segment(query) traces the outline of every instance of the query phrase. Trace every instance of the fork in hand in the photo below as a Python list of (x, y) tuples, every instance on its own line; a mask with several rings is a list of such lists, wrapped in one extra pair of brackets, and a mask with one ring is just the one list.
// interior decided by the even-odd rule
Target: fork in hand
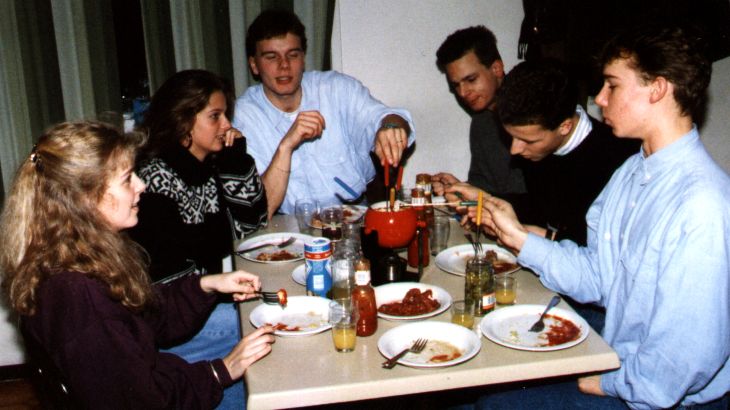
[(254, 291), (255, 293), (260, 295), (264, 303), (269, 304), (276, 305), (280, 305), (284, 308), (287, 304), (287, 292), (283, 289), (281, 289), (277, 292)]
[(237, 255), (241, 256), (246, 253), (256, 250), (271, 246), (275, 246), (281, 249), (286, 247), (290, 245), (296, 241), (296, 237), (289, 237), (288, 239), (280, 243), (267, 243), (255, 246), (250, 248), (235, 252)]
[(382, 367), (387, 369), (391, 369), (397, 364), (398, 360), (406, 354), (410, 352), (415, 353), (420, 353), (426, 346), (429, 340), (424, 338), (418, 338), (409, 348), (405, 349), (396, 355), (382, 363)]

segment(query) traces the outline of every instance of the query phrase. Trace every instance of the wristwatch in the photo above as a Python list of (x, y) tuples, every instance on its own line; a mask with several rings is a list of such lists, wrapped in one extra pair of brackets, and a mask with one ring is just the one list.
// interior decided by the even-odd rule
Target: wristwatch
[(558, 229), (554, 227), (549, 224), (547, 224), (545, 236), (546, 239), (553, 240), (557, 237), (558, 231)]

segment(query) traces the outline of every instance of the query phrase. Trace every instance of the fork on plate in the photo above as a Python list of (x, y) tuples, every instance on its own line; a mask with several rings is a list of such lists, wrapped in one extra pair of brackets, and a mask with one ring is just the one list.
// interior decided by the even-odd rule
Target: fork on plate
[(266, 243), (254, 246), (250, 248), (238, 251), (235, 251), (236, 255), (242, 256), (243, 254), (248, 253), (252, 251), (268, 247), (274, 246), (280, 249), (282, 249), (292, 244), (296, 241), (296, 237), (290, 237), (283, 242), (277, 243)]
[(396, 355), (382, 363), (382, 367), (388, 369), (392, 369), (397, 363), (399, 359), (409, 352), (414, 353), (418, 353), (422, 352), (428, 343), (428, 339), (424, 338), (419, 338), (409, 347), (400, 352)]

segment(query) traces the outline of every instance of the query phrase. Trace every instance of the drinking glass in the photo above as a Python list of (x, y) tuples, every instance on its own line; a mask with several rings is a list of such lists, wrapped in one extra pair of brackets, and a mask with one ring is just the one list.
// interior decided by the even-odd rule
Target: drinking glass
[(431, 254), (435, 256), (436, 255), (447, 247), (450, 231), (450, 218), (448, 215), (436, 214), (434, 217), (434, 221), (432, 230), (430, 233), (430, 242)]
[(332, 206), (323, 209), (320, 213), (320, 218), (322, 222), (322, 236), (334, 241), (340, 240), (342, 236), (342, 226), (343, 214), (341, 206)]
[(465, 327), (472, 330), (474, 323), (474, 317), (473, 304), (468, 304), (463, 300), (457, 300), (452, 303), (451, 312), (451, 322)]
[(307, 234), (311, 232), (311, 227), (312, 219), (318, 214), (319, 210), (318, 201), (311, 199), (298, 199), (295, 204), (295, 215), (297, 219), (299, 230), (302, 233)]
[(349, 352), (354, 351), (356, 343), (356, 327), (358, 319), (358, 311), (350, 299), (336, 299), (329, 303), (329, 322), (332, 326), (332, 337), (336, 352)]
[(495, 294), (497, 305), (513, 305), (516, 301), (516, 297), (515, 278), (506, 274), (500, 274), (498, 275), (494, 275), (495, 283)]

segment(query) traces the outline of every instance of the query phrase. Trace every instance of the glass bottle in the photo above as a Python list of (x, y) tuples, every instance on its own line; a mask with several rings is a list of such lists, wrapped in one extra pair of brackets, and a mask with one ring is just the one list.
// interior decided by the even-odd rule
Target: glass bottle
[(411, 203), (417, 214), (417, 228), (415, 237), (408, 246), (408, 265), (412, 267), (419, 267), (419, 251), (418, 246), (420, 237), (421, 245), (421, 254), (420, 256), (421, 266), (426, 266), (430, 263), (429, 240), (429, 233), (426, 220), (425, 208), (429, 208), (423, 206), (425, 203), (425, 198), (424, 191), (417, 187), (412, 189), (411, 195), (412, 199)]
[(486, 258), (482, 256), (477, 256), (467, 261), (465, 279), (465, 301), (474, 307), (474, 312), (475, 316), (483, 316), (494, 309), (496, 301), (495, 297), (494, 276), (493, 264)]
[(331, 299), (350, 299), (353, 290), (355, 286), (355, 265), (360, 257), (360, 251), (359, 244), (351, 239), (344, 239), (338, 242), (332, 261), (332, 271), (333, 283), (331, 295)]
[[(425, 203), (430, 205), (432, 202), (432, 187), (431, 174), (422, 173), (416, 175), (416, 187), (422, 189), (424, 193)], [(433, 207), (427, 205), (424, 210), (425, 217), (429, 230), (432, 229), (434, 222), (434, 211)]]
[(352, 292), (352, 300), (359, 312), (359, 316), (356, 328), (358, 336), (371, 336), (377, 329), (377, 308), (374, 290), (370, 284), (370, 262), (365, 258), (360, 258), (355, 265), (355, 281), (356, 285)]

